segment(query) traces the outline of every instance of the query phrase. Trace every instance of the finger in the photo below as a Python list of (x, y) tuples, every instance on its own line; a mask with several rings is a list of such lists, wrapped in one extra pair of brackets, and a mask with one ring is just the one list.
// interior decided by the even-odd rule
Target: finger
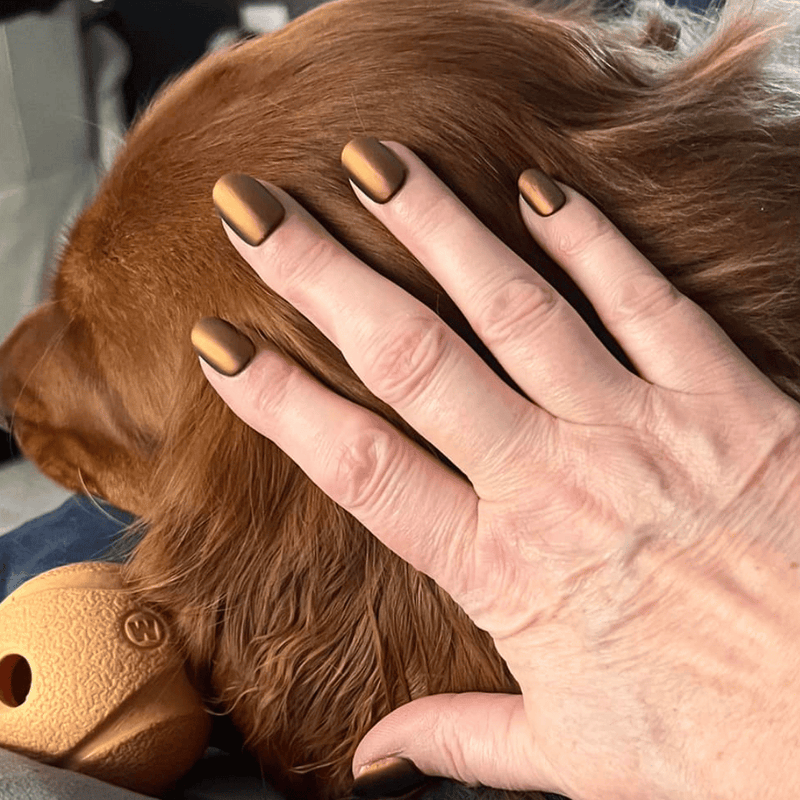
[[(488, 230), (409, 149), (395, 142), (382, 143), (400, 159), (408, 172), (401, 189), (386, 203), (373, 202), (355, 181), (352, 187), (362, 203), (428, 269), (463, 312), (473, 328), (517, 384), (533, 400), (554, 415), (565, 420), (584, 423), (607, 422), (627, 400), (639, 381), (610, 354), (574, 309), (524, 261)], [(354, 139), (344, 150), (342, 159), (356, 177), (368, 167), (373, 150)]]
[(430, 696), (413, 701), (396, 709), (371, 729), (360, 743), (354, 756), (353, 771), (356, 781), (356, 793), (367, 794), (364, 788), (387, 783), (385, 776), (399, 773), (397, 759), (409, 760), (424, 775), (446, 777), (471, 785), (479, 784), (509, 790), (556, 789), (554, 777), (532, 737), (521, 695), (467, 693)]
[(320, 489), (372, 531), (388, 547), (457, 597), (463, 590), (464, 565), (476, 525), (477, 499), (469, 484), (399, 432), (379, 416), (331, 392), (295, 363), (272, 351), (264, 350), (241, 372), (233, 377), (222, 376), (201, 359), (202, 372), (223, 400), (242, 421), (280, 447)]
[(709, 315), (675, 288), (618, 230), (591, 202), (567, 186), (559, 184), (567, 197), (565, 208), (550, 217), (539, 217), (521, 197), (520, 207), (525, 223), (537, 241), (554, 260), (570, 274), (592, 304), (606, 327), (622, 347), (642, 377), (653, 384), (681, 392), (717, 392), (741, 385), (745, 381), (772, 386), (742, 353)]
[[(467, 344), (452, 332), (432, 310), (362, 263), (338, 243), (290, 196), (269, 184), (270, 191), (281, 201), (286, 217), (261, 245), (250, 246), (226, 224), (225, 229), (238, 251), (270, 287), (291, 303), (335, 343), (354, 370), (374, 394), (393, 407), (405, 420), (472, 480), (477, 487), (504, 470), (510, 451), (546, 438), (540, 429), (547, 421), (536, 422), (534, 406), (499, 379)], [(229, 218), (236, 204), (223, 197)]]

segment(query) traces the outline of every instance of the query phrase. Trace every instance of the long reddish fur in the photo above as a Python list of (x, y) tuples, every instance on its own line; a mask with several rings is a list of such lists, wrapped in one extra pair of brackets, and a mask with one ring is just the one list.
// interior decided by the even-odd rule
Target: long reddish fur
[(559, 10), (488, 0), (343, 0), (323, 7), (275, 33), (211, 56), (166, 87), (136, 121), (118, 160), (71, 233), (53, 280), (52, 300), (20, 324), (0, 352), (3, 396), (25, 455), (71, 490), (96, 494), (140, 516), (143, 535), (125, 570), (135, 590), (172, 619), (194, 678), (215, 711), (228, 713), (273, 782), (300, 797), (339, 798), (351, 788), (350, 761), (359, 738), (389, 710), (424, 694), (472, 690), (514, 692), (518, 687), (488, 638), (432, 582), (397, 558), (314, 486), (275, 446), (241, 424), (204, 381), (188, 336), (201, 316), (218, 316), (294, 358), (331, 388), (412, 431), (363, 387), (336, 349), (296, 312), (261, 283), (230, 246), (211, 204), (211, 186), (225, 172), (242, 172), (277, 183), (292, 194), (356, 255), (430, 305), (487, 357), (461, 316), (425, 270), (358, 203), (338, 162), (342, 146), (357, 134), (396, 140), (414, 149), (485, 223), (578, 307), (610, 347), (614, 347), (571, 281), (531, 240), (517, 210), (516, 176), (532, 164), (588, 195), (681, 290), (705, 308), (777, 386), (800, 400), (800, 92), (768, 58), (777, 33), (770, 19), (738, 14), (690, 56), (676, 49), (668, 8), (642, 25), (604, 23), (590, 0)]

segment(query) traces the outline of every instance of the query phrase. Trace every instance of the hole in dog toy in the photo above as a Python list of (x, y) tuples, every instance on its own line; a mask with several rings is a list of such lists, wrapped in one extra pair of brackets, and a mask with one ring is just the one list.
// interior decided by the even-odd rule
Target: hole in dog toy
[(32, 674), (30, 665), (26, 659), (19, 655), (14, 654), (4, 657), (0, 662), (0, 702), (11, 708), (20, 707), (26, 700), (30, 690), (32, 681)]

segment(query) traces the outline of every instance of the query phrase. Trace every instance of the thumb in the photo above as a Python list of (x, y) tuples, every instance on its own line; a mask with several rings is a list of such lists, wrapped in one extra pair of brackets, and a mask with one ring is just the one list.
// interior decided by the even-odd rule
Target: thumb
[(517, 790), (554, 788), (552, 774), (533, 737), (526, 715), (522, 695), (465, 693), (434, 695), (415, 700), (395, 710), (373, 727), (357, 747), (353, 761), (353, 774), (369, 795), (367, 784), (380, 783), (386, 795), (390, 793), (385, 785), (397, 771), (398, 759), (408, 759), (425, 775), (450, 778), (465, 784)]

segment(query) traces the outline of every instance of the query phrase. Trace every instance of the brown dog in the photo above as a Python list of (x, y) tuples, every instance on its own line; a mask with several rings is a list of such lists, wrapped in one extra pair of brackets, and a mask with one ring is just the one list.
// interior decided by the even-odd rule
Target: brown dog
[(330, 343), (255, 277), (230, 246), (210, 200), (216, 178), (234, 171), (273, 181), (290, 192), (357, 256), (425, 301), (486, 356), (456, 308), (415, 260), (358, 203), (339, 164), (340, 149), (355, 135), (397, 140), (413, 148), (492, 230), (567, 296), (613, 347), (574, 286), (532, 241), (518, 214), (516, 178), (533, 164), (592, 198), (679, 289), (701, 304), (775, 383), (797, 400), (800, 392), (800, 93), (767, 58), (774, 35), (756, 19), (740, 16), (689, 58), (675, 50), (677, 29), (655, 17), (648, 26), (599, 24), (586, 1), (560, 12), (518, 7), (496, 0), (343, 0), (323, 7), (274, 34), (211, 56), (166, 88), (136, 123), (115, 166), (71, 233), (52, 286), (52, 300), (21, 322), (0, 351), (3, 403), (21, 447), (42, 471), (73, 491), (95, 494), (140, 516), (147, 531), (127, 567), (127, 577), (174, 621), (196, 680), (215, 710), (227, 711), (273, 782), (297, 796), (335, 798), (350, 792), (350, 759), (361, 736), (384, 714), (412, 698), (439, 692), (517, 690), (515, 682), (487, 637), (433, 583), (398, 559), (323, 494), (277, 448), (244, 426), (207, 386), (188, 335), (203, 315), (228, 319), (251, 337), (286, 352), (339, 393), (402, 423), (365, 389)]

